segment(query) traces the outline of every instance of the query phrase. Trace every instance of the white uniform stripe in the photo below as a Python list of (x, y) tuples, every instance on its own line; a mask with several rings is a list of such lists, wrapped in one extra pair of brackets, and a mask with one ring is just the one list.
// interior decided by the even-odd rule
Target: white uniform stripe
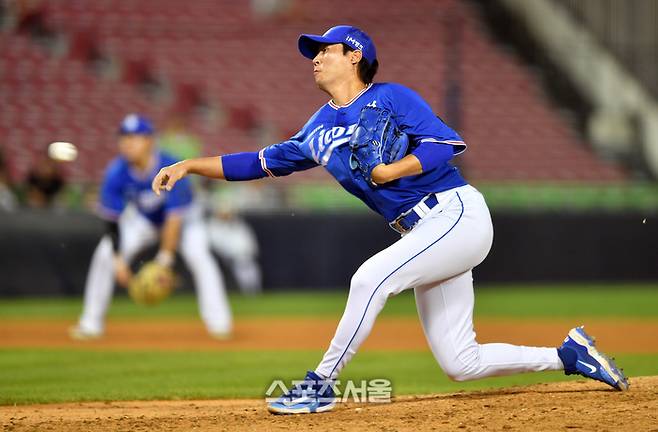
[(258, 154), (261, 165), (261, 167), (266, 174), (270, 177), (275, 177), (275, 175), (268, 169), (266, 164), (266, 160), (264, 156), (264, 149), (261, 149)]
[(425, 138), (420, 140), (420, 142), (431, 142), (435, 143), (452, 145), (453, 147), (457, 147), (457, 152), (454, 153), (454, 155), (458, 155), (462, 153), (467, 149), (467, 145), (464, 141), (456, 140), (440, 140), (433, 138)]
[(360, 92), (346, 104), (341, 106), (337, 105), (331, 100), (328, 102), (329, 106), (330, 106), (335, 109), (344, 108), (348, 107), (354, 102), (369, 89), (371, 88), (372, 84), (373, 83), (370, 83)]

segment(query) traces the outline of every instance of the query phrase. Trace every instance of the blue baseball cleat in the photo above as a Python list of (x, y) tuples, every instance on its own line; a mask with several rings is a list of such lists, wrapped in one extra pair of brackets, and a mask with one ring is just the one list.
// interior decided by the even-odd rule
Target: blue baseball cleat
[(332, 381), (323, 379), (312, 371), (308, 371), (303, 382), (297, 384), (285, 394), (280, 397), (275, 401), (268, 403), (268, 411), (273, 414), (298, 414), (319, 413), (329, 411), (333, 409), (336, 403), (336, 399)]
[(628, 380), (620, 369), (618, 369), (614, 362), (596, 349), (594, 339), (587, 334), (581, 326), (570, 330), (562, 345), (558, 350), (558, 354), (564, 365), (566, 375), (578, 374), (589, 378), (603, 382), (621, 391), (625, 391), (629, 388), (629, 384)]

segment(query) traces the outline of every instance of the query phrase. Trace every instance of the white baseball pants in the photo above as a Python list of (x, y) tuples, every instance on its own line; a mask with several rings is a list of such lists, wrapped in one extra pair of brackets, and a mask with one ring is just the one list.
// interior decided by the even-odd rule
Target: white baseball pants
[(230, 267), (237, 282), (238, 287), (243, 294), (259, 294), (262, 290), (262, 280), (261, 271), (258, 261), (258, 255), (259, 249), (255, 233), (251, 227), (243, 220), (236, 216), (226, 219), (213, 216), (207, 220), (208, 241), (211, 247)]
[(370, 333), (376, 318), (389, 297), (407, 289), (414, 288), (418, 313), (428, 342), (437, 361), (446, 374), (453, 380), (462, 381), (523, 372), (564, 369), (555, 348), (526, 347), (500, 343), (478, 344), (473, 327), (474, 296), (471, 270), (484, 260), (490, 250), (493, 238), (492, 221), (483, 197), (473, 186), (467, 185), (437, 194), (439, 202), (414, 228), (395, 243), (367, 260), (353, 276), (345, 310), (329, 348), (316, 370), (320, 376), (335, 379)]
[[(197, 293), (200, 315), (209, 332), (227, 334), (232, 330), (232, 319), (223, 279), (215, 260), (211, 255), (202, 218), (193, 211), (186, 215), (182, 226), (179, 250), (194, 280)], [(110, 303), (114, 286), (113, 252), (110, 237), (103, 236), (93, 255), (85, 287), (83, 311), (79, 323), (81, 329), (93, 332), (103, 332), (106, 313)], [(136, 211), (128, 208), (119, 220), (120, 228), (120, 252), (128, 263), (138, 252), (151, 245), (158, 244), (159, 232), (151, 223)]]

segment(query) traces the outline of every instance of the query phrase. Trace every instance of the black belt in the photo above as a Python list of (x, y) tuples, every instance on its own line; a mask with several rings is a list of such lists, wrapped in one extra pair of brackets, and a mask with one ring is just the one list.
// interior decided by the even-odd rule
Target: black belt
[(400, 234), (403, 234), (409, 231), (433, 208), (439, 203), (436, 194), (430, 194), (409, 210), (403, 213), (388, 225)]

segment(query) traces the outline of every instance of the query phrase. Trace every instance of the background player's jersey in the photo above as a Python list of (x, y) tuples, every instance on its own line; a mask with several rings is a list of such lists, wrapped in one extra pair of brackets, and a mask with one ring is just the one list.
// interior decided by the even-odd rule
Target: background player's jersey
[(151, 184), (152, 180), (160, 169), (177, 162), (176, 158), (159, 151), (156, 155), (156, 162), (151, 171), (144, 173), (137, 172), (123, 157), (116, 158), (108, 165), (100, 193), (100, 211), (103, 217), (116, 220), (126, 207), (128, 203), (133, 203), (138, 211), (156, 226), (162, 225), (167, 214), (171, 212), (184, 210), (192, 204), (193, 196), (189, 179), (185, 178), (179, 181), (171, 191), (162, 193), (159, 197), (152, 191)]
[(463, 152), (466, 147), (461, 137), (438, 118), (427, 103), (416, 93), (402, 85), (390, 83), (370, 84), (346, 106), (339, 107), (331, 102), (327, 103), (312, 116), (300, 132), (287, 141), (264, 148), (259, 155), (263, 170), (270, 176), (280, 176), (322, 165), (329, 171), (346, 190), (361, 199), (372, 209), (382, 215), (390, 222), (403, 212), (411, 208), (425, 196), (433, 192), (439, 192), (467, 184), (457, 169), (446, 162), (415, 176), (408, 176), (373, 188), (366, 182), (358, 171), (351, 169), (349, 161), (351, 153), (349, 145), (350, 138), (357, 125), (363, 106), (372, 106), (389, 109), (400, 128), (409, 136), (411, 152), (420, 145), (453, 145), (453, 155)]

